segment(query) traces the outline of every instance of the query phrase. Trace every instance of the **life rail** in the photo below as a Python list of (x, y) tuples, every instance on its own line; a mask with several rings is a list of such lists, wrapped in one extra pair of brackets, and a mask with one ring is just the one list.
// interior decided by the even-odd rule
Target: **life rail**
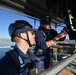
[(36, 75), (56, 75), (63, 69), (72, 61), (76, 58), (76, 54), (73, 54), (73, 55), (61, 61), (55, 65), (51, 67), (50, 67), (44, 71)]
[(2, 48), (10, 48), (12, 50), (14, 46), (0, 46), (0, 50)]
[[(74, 53), (74, 54), (70, 56), (65, 59), (62, 60), (56, 64), (54, 66), (50, 67), (42, 72), (36, 75), (56, 75), (60, 72), (70, 63), (76, 58), (76, 53)], [(76, 43), (68, 43), (64, 45), (66, 46), (62, 45), (64, 46), (61, 45), (58, 45), (59, 41), (58, 43), (53, 46), (53, 47), (58, 48), (62, 48), (66, 47), (64, 48), (75, 49), (76, 50), (75, 46), (74, 46)], [(62, 44), (61, 41), (60, 44)], [(68, 45), (69, 45), (69, 46), (68, 47)]]

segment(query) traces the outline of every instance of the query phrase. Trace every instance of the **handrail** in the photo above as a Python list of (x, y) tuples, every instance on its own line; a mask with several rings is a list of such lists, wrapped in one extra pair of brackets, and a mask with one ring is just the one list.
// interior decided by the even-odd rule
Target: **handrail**
[(72, 61), (76, 58), (76, 54), (73, 54), (73, 55), (63, 60), (55, 65), (51, 67), (50, 67), (44, 71), (36, 75), (56, 75), (57, 74), (63, 69)]
[(11, 48), (11, 46), (0, 46), (0, 48)]
[(3, 48), (10, 48), (11, 50), (15, 47), (13, 46), (0, 46), (1, 50)]

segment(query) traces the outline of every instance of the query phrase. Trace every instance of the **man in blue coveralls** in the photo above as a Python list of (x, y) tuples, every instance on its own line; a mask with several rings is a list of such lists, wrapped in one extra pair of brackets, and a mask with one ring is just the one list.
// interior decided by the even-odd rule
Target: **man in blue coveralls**
[(36, 53), (35, 51), (36, 56), (40, 58), (41, 61), (44, 61), (44, 69), (43, 66), (39, 66), (39, 63), (36, 64), (38, 68), (42, 69), (41, 70), (45, 69), (49, 67), (50, 59), (50, 46), (54, 45), (55, 42), (61, 39), (64, 39), (67, 33), (65, 30), (62, 30), (61, 33), (58, 34), (55, 30), (51, 29), (51, 19), (49, 15), (48, 14), (41, 16), (40, 21), (40, 28), (39, 26), (38, 31), (36, 31), (35, 35), (36, 43), (37, 47), (36, 45)]
[[(8, 31), (11, 38), (14, 43), (15, 41), (15, 45), (13, 49), (14, 50), (11, 50), (5, 54), (5, 55), (0, 61), (0, 75), (30, 75), (30, 70), (33, 66), (36, 67), (35, 64), (36, 61), (37, 63), (37, 60), (33, 53), (31, 52), (31, 48), (35, 46), (35, 34), (34, 36), (33, 31), (34, 31), (36, 30), (32, 29), (31, 23), (30, 25), (27, 21), (23, 20), (17, 20), (13, 22), (9, 25)], [(36, 73), (32, 74), (32, 75), (36, 75), (34, 74)]]

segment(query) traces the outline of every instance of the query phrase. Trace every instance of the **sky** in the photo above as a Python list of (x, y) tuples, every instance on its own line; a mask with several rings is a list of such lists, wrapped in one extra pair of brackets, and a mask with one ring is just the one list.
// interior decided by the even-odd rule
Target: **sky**
[[(16, 14), (3, 10), (0, 9), (0, 38), (10, 38), (9, 34), (8, 33), (8, 27), (10, 24), (12, 22), (16, 20), (24, 20), (28, 21), (34, 28), (34, 20), (30, 18)], [(59, 27), (59, 25), (56, 29), (56, 31), (59, 33), (63, 28), (64, 27)], [(39, 26), (39, 21), (36, 21), (35, 28), (38, 28)], [(67, 34), (66, 39), (69, 39)], [(56, 27), (52, 26), (53, 29), (55, 29), (55, 28)]]

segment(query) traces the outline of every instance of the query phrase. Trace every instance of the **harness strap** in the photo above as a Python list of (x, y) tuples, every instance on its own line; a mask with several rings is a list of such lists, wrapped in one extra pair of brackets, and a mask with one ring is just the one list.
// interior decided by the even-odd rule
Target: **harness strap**
[[(23, 59), (22, 58), (19, 54), (16, 48), (13, 48), (15, 49), (8, 51), (10, 52), (6, 52), (6, 54), (11, 55), (9, 56), (13, 59), (17, 66), (19, 70), (19, 74), (21, 75), (25, 75), (24, 74), (23, 72), (27, 69), (30, 64), (31, 63), (26, 64), (25, 64)], [(30, 72), (35, 74), (33, 75), (37, 75), (36, 74), (34, 71)], [(32, 63), (34, 63), (31, 59), (29, 59), (33, 62)], [(33, 74), (29, 74), (31, 75)], [(29, 55), (29, 57), (30, 57), (30, 56)]]
[[(36, 44), (35, 51), (34, 53), (36, 54), (38, 51), (42, 56), (43, 52), (47, 52), (41, 49), (39, 49), (39, 48)], [(40, 31), (43, 35), (43, 36), (46, 40), (46, 33), (45, 35), (44, 31), (40, 30)]]
[(14, 61), (19, 69), (20, 75), (22, 75), (22, 73), (24, 70), (25, 65), (23, 59), (22, 60), (21, 56), (19, 56), (18, 52), (15, 48), (15, 50), (11, 50), (8, 52), (5, 53), (11, 56), (11, 57)]
[(43, 34), (46, 39), (46, 33), (45, 35), (44, 31), (40, 30)]
[(18, 68), (20, 65), (18, 58), (18, 54), (13, 50), (8, 51), (10, 52), (6, 52), (6, 54), (11, 56), (12, 59), (14, 59), (14, 63), (15, 62)]

